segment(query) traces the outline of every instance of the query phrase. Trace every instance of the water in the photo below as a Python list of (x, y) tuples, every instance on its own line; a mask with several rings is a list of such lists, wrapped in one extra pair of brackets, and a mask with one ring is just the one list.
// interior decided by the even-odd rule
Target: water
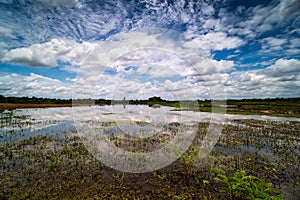
[(111, 127), (106, 130), (107, 134), (115, 134), (120, 130), (129, 137), (137, 137), (141, 134), (145, 137), (150, 137), (155, 133), (160, 131), (166, 128), (177, 129), (181, 126), (195, 126), (199, 122), (204, 122), (241, 125), (241, 123), (237, 123), (236, 120), (250, 120), (250, 119), (275, 122), (279, 123), (292, 121), (299, 122), (300, 118), (290, 118), (250, 115), (239, 115), (219, 114), (203, 112), (183, 111), (176, 111), (171, 107), (152, 108), (145, 105), (127, 105), (124, 109), (123, 105), (116, 105), (112, 106), (91, 106), (51, 108), (18, 109), (10, 111), (5, 111), (0, 114), (0, 141), (13, 140), (19, 140), (38, 135), (45, 135), (76, 134), (76, 126), (89, 122), (93, 122), (100, 127)]

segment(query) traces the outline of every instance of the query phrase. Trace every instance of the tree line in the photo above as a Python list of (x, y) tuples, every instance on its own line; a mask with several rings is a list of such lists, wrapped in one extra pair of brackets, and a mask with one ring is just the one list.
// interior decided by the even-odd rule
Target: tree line
[[(2, 95), (0, 95), (0, 103), (24, 103), (45, 104), (70, 104), (72, 103), (72, 99), (61, 99), (53, 98), (29, 97), (6, 97)], [(226, 100), (228, 105), (232, 104), (247, 103), (255, 103), (262, 102), (260, 103), (266, 102), (264, 103), (277, 102), (287, 102), (300, 103), (300, 97), (296, 97), (294, 98), (268, 98), (260, 99), (256, 98), (250, 99), (230, 99)], [(127, 102), (134, 105), (141, 104), (146, 104), (150, 105), (157, 104), (165, 105), (170, 104), (177, 104), (181, 102), (179, 101), (175, 101), (165, 100), (160, 97), (156, 96), (154, 96), (144, 100), (128, 100)], [(125, 100), (115, 101), (104, 99), (81, 99), (84, 100), (89, 100), (95, 102), (95, 104), (108, 105), (109, 105), (113, 102), (123, 103), (126, 102)], [(211, 101), (212, 100), (206, 99), (204, 100), (198, 100), (198, 103), (207, 103)]]
[(62, 99), (50, 98), (46, 98), (30, 97), (6, 97), (2, 95), (0, 95), (0, 103), (14, 103), (31, 104), (29, 103), (36, 104), (70, 104), (72, 103), (72, 99)]

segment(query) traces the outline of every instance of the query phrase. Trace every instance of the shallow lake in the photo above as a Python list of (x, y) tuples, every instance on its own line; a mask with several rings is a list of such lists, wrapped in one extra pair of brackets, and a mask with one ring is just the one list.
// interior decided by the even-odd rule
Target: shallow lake
[(183, 125), (196, 126), (198, 122), (203, 122), (227, 124), (240, 124), (236, 120), (258, 120), (262, 121), (280, 123), (292, 121), (299, 122), (300, 118), (289, 118), (265, 116), (253, 115), (240, 115), (218, 114), (205, 112), (181, 111), (175, 110), (171, 107), (163, 107), (155, 108), (144, 105), (116, 105), (112, 106), (81, 106), (77, 107), (41, 108), (36, 108), (9, 110), (0, 113), (0, 124), (1, 130), (0, 137), (0, 141), (26, 139), (24, 138), (45, 134), (58, 136), (62, 134), (76, 134), (76, 126), (80, 126), (80, 123), (93, 122), (98, 124), (98, 126), (106, 126), (114, 121), (114, 125), (126, 133), (134, 135), (139, 138), (139, 132), (151, 136), (151, 132), (160, 130), (165, 125), (176, 127), (173, 125)]

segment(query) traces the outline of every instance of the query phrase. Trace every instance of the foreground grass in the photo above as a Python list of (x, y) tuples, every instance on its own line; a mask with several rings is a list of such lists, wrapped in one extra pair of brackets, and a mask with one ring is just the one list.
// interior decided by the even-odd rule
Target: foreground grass
[[(164, 169), (153, 172), (141, 174), (122, 173), (106, 167), (89, 155), (84, 146), (77, 137), (66, 138), (63, 144), (59, 147), (52, 146), (59, 141), (52, 138), (46, 137), (39, 137), (25, 140), (11, 146), (1, 147), (5, 155), (4, 162), (1, 163), (1, 169), (6, 172), (1, 174), (1, 189), (0, 198), (17, 199), (47, 199), (51, 198), (58, 199), (146, 199), (214, 199), (218, 198), (225, 199), (233, 199), (237, 197), (245, 199), (250, 199), (262, 197), (269, 197), (275, 199), (282, 199), (278, 191), (269, 183), (262, 179), (252, 176), (256, 181), (243, 179), (246, 178), (245, 171), (239, 171), (239, 169), (231, 169), (240, 174), (239, 180), (227, 173), (221, 168), (208, 169), (207, 172), (193, 167), (195, 163), (193, 151), (190, 151), (179, 160), (171, 166)], [(247, 183), (260, 183), (256, 186), (251, 186)], [(210, 160), (206, 160), (207, 164), (216, 159), (215, 157)], [(242, 189), (241, 181), (245, 182)]]
[[(138, 174), (125, 173), (114, 170), (103, 165), (91, 155), (90, 155), (78, 136), (70, 136), (66, 135), (60, 138), (56, 138), (48, 136), (41, 136), (30, 138), (20, 141), (8, 141), (0, 144), (0, 199), (283, 199), (282, 191), (287, 190), (290, 195), (290, 199), (297, 199), (296, 195), (299, 190), (299, 167), (297, 163), (297, 156), (293, 149), (299, 138), (299, 123), (277, 124), (260, 124), (260, 121), (237, 121), (241, 123), (245, 123), (249, 126), (236, 126), (228, 125), (224, 127), (224, 134), (220, 139), (214, 151), (207, 157), (203, 159), (198, 159), (197, 141), (200, 141), (208, 124), (199, 122), (199, 131), (195, 142), (185, 154), (170, 166), (153, 172)], [(264, 146), (272, 146), (273, 153), (283, 158), (271, 161), (269, 157), (259, 152)], [(256, 145), (257, 150), (253, 152), (239, 150), (240, 145), (246, 145), (250, 143)], [(229, 154), (230, 150), (233, 150), (239, 154)], [(256, 130), (258, 126), (264, 128), (260, 131)], [(231, 135), (235, 132), (244, 133)], [(224, 148), (218, 152), (217, 148)], [(265, 138), (262, 142), (261, 138)]]

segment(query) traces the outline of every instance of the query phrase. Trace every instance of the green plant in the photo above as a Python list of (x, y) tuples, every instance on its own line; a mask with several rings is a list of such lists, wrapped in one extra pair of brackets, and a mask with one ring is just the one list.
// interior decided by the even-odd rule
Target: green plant
[(118, 174), (112, 174), (113, 177), (117, 182), (120, 188), (122, 188), (124, 186), (124, 182), (125, 176), (126, 176), (124, 172), (120, 173), (122, 174), (116, 173)]
[(186, 169), (188, 176), (189, 176), (193, 175), (197, 170), (195, 166), (196, 162), (199, 157), (199, 147), (197, 146), (191, 146), (188, 151), (181, 156), (181, 158), (184, 162), (183, 165), (185, 171)]
[(213, 179), (217, 182), (223, 184), (223, 186), (220, 190), (221, 193), (229, 194), (231, 200), (235, 197), (242, 197), (248, 199), (261, 199), (278, 200), (283, 199), (283, 195), (280, 195), (279, 191), (273, 187), (272, 183), (266, 181), (266, 180), (256, 177), (252, 175), (247, 175), (245, 170), (241, 169), (236, 169), (230, 168), (225, 170), (221, 168), (212, 168), (218, 175)]
[(24, 191), (19, 190), (15, 191), (15, 193), (8, 199), (18, 199), (22, 200), (29, 199), (36, 200), (40, 199), (38, 195), (34, 189), (29, 189), (29, 190), (24, 192)]
[(167, 180), (168, 177), (167, 174), (158, 172), (159, 171), (155, 171), (154, 170), (153, 175), (159, 179), (161, 181)]
[(184, 194), (177, 195), (170, 193), (169, 192), (168, 196), (170, 199), (175, 200), (183, 200), (190, 199), (190, 197), (188, 195)]
[(59, 161), (57, 156), (53, 154), (50, 154), (49, 157), (50, 162), (49, 160), (49, 165), (48, 167), (49, 171), (55, 172), (58, 168), (59, 166)]

